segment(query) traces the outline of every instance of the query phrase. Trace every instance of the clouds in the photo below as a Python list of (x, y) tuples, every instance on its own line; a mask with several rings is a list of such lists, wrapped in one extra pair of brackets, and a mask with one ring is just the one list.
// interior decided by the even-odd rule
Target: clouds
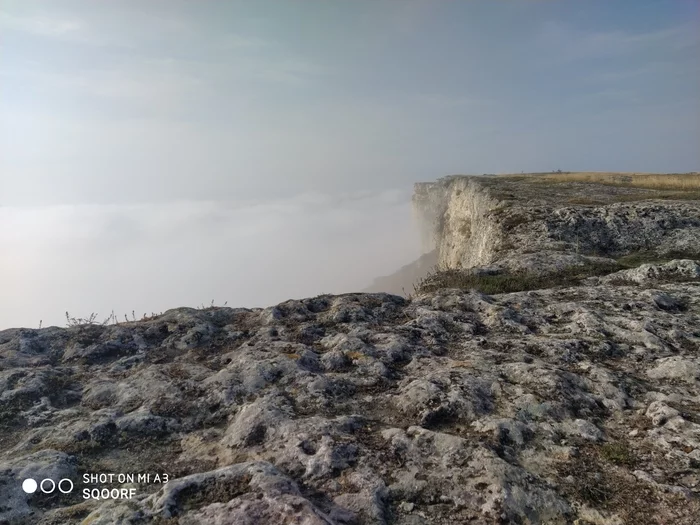
[[(97, 2), (77, 0), (29, 2), (6, 0), (0, 10), (2, 56), (0, 71), (0, 205), (33, 207), (0, 214), (0, 233), (14, 249), (1, 251), (6, 275), (16, 275), (29, 301), (40, 302), (54, 288), (76, 302), (62, 305), (58, 291), (52, 300), (56, 311), (112, 308), (91, 304), (92, 298), (131, 297), (146, 310), (219, 299), (214, 278), (235, 284), (229, 304), (275, 302), (279, 295), (308, 295), (324, 287), (359, 286), (410, 261), (404, 220), (387, 190), (448, 174), (561, 169), (683, 172), (697, 169), (700, 101), (697, 90), (699, 41), (680, 2), (666, 5), (640, 0), (635, 11), (605, 2), (454, 2), (361, 0), (350, 2), (263, 0), (256, 2), (135, 1)], [(47, 276), (53, 266), (61, 271), (58, 285)], [(182, 282), (191, 282), (190, 294), (178, 295)], [(352, 263), (339, 281), (337, 266)], [(126, 312), (138, 305), (119, 303)], [(19, 283), (13, 293), (23, 301)]]
[(16, 31), (25, 32), (34, 35), (49, 37), (64, 37), (78, 34), (84, 25), (82, 20), (75, 18), (44, 14), (24, 15), (15, 15), (4, 11), (0, 11), (0, 27)]
[[(84, 68), (69, 71), (53, 70), (44, 66), (36, 66), (18, 68), (4, 73), (3, 76), (19, 84), (29, 85), (44, 98), (50, 100), (66, 100), (78, 104), (86, 105), (93, 101), (103, 104), (127, 104), (132, 111), (142, 115), (167, 111), (174, 111), (190, 97), (201, 95), (205, 80), (181, 67), (172, 60), (162, 60), (139, 60), (110, 67)], [(108, 106), (108, 114), (114, 114), (114, 109)]]
[(543, 24), (538, 38), (541, 48), (547, 48), (550, 52), (545, 55), (557, 63), (609, 58), (628, 58), (632, 55), (646, 53), (647, 57), (656, 54), (667, 54), (696, 50), (700, 40), (695, 25), (685, 22), (670, 26), (648, 31), (633, 31), (622, 29), (603, 31), (592, 29), (583, 29), (558, 21), (551, 20)]
[(21, 208), (0, 208), (0, 221), (9, 228), (0, 229), (0, 272), (4, 297), (0, 309), (1, 329), (13, 326), (33, 326), (42, 318), (45, 326), (61, 322), (64, 310), (83, 316), (95, 311), (105, 316), (113, 309), (119, 313), (163, 310), (175, 306), (208, 303), (212, 298), (236, 306), (265, 306), (293, 297), (303, 297), (326, 292), (338, 293), (357, 290), (369, 285), (377, 275), (388, 273), (421, 254), (412, 226), (408, 192), (396, 190), (374, 195), (340, 195), (309, 194), (290, 199), (273, 199), (258, 203), (241, 201), (179, 202), (122, 206), (68, 206)]
[[(345, 190), (358, 185), (379, 189), (454, 172), (498, 172), (518, 166), (519, 159), (547, 158), (546, 165), (571, 165), (562, 148), (522, 155), (525, 142), (546, 150), (548, 142), (568, 140), (574, 149), (576, 133), (593, 134), (593, 128), (580, 129), (581, 123), (608, 118), (614, 108), (640, 112), (648, 129), (653, 113), (643, 108), (673, 99), (697, 100), (687, 54), (697, 39), (680, 20), (639, 28), (624, 20), (586, 27), (562, 7), (555, 10), (546, 2), (511, 8), (507, 4), (358, 2), (346, 5), (278, 2), (229, 4), (178, 2), (128, 2), (83, 2), (14, 4), (4, 9), (7, 32), (0, 69), (0, 143), (4, 198), (13, 202), (116, 202), (194, 198), (273, 191)], [(689, 169), (695, 158), (689, 138), (670, 171)], [(616, 165), (654, 160), (650, 148), (647, 157), (601, 159)], [(645, 141), (642, 125), (635, 140)]]

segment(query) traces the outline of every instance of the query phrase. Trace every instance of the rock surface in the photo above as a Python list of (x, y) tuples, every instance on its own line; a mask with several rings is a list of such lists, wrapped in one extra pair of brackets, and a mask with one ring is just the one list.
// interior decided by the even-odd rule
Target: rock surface
[[(544, 194), (525, 180), (453, 177), (416, 188), (416, 203), (427, 233), (434, 233), (435, 253), (401, 270), (412, 278), (429, 261), (480, 278), (537, 274), (538, 290), (486, 295), (475, 290), (441, 289), (407, 298), (383, 293), (362, 293), (291, 300), (266, 309), (180, 308), (134, 323), (0, 330), (0, 524), (270, 524), (593, 524), (697, 524), (700, 513), (700, 264), (692, 255), (700, 244), (700, 202), (688, 200), (658, 201), (651, 190), (555, 186)], [(574, 286), (554, 286), (551, 275), (589, 266), (606, 269)], [(74, 491), (24, 492), (23, 480), (72, 480)], [(620, 261), (625, 258), (666, 260), (625, 269)], [(114, 479), (92, 479), (102, 473)]]
[[(663, 270), (643, 271), (645, 286), (616, 280), (583, 286), (488, 296), (471, 291), (447, 290), (406, 299), (388, 294), (353, 294), (289, 301), (268, 309), (175, 309), (151, 320), (107, 326), (7, 330), (0, 333), (0, 523), (233, 523), (369, 524), (538, 523), (697, 523), (700, 507), (700, 282), (654, 281)], [(82, 483), (83, 473), (168, 473), (168, 483), (104, 484), (109, 488), (136, 487), (134, 499), (83, 500), (81, 489), (101, 487)], [(19, 485), (25, 477), (71, 478), (77, 490), (67, 495), (24, 494)]]
[(392, 274), (378, 279), (364, 291), (408, 295), (437, 269), (441, 270), (511, 275), (521, 273), (546, 275), (576, 268), (599, 270), (591, 273), (608, 273), (646, 262), (652, 263), (667, 262), (674, 259), (700, 259), (700, 202), (695, 193), (673, 192), (642, 188), (578, 182), (551, 182), (536, 176), (460, 176), (454, 175), (429, 183), (417, 183), (414, 188), (413, 210), (423, 241), (424, 256)]
[(413, 201), (415, 213), (421, 220), (424, 238), (432, 240), (437, 250), (438, 266), (451, 269), (491, 266), (508, 271), (546, 272), (559, 270), (564, 266), (583, 263), (589, 257), (615, 258), (636, 253), (670, 259), (682, 254), (700, 257), (700, 200), (659, 200), (663, 192), (647, 189), (583, 183), (545, 183), (536, 177), (482, 177), (450, 176), (433, 183), (416, 183)]

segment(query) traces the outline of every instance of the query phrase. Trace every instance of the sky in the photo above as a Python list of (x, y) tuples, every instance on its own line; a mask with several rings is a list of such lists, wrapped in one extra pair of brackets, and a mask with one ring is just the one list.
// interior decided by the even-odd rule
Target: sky
[(411, 184), (457, 173), (499, 173), (548, 170), (682, 172), (700, 170), (700, 3), (696, 0), (526, 0), (512, 1), (370, 0), (142, 1), (0, 0), (0, 327), (63, 324), (66, 309), (73, 315), (148, 312), (215, 301), (233, 306), (266, 306), (290, 298), (358, 290), (421, 255), (410, 213)]

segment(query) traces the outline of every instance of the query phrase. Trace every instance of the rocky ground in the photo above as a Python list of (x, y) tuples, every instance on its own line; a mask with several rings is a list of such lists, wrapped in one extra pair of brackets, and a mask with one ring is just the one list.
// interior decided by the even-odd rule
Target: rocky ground
[[(577, 268), (593, 275), (619, 270), (647, 262), (665, 262), (675, 259), (699, 259), (700, 254), (700, 193), (696, 190), (641, 188), (624, 183), (612, 184), (569, 181), (553, 181), (537, 175), (505, 176), (449, 176), (430, 183), (416, 183), (413, 197), (414, 213), (428, 254), (391, 275), (378, 279), (368, 291), (386, 291), (403, 295), (410, 293), (437, 270), (451, 272), (447, 281), (458, 281), (458, 271), (470, 275), (503, 275), (523, 274), (555, 277)], [(624, 181), (625, 175), (620, 173), (616, 180)]]
[[(176, 309), (145, 321), (106, 325), (0, 331), (0, 523), (365, 524), (698, 524), (700, 503), (700, 265), (690, 260), (591, 278), (585, 285), (488, 296), (474, 291), (441, 290), (407, 299), (387, 294), (354, 294), (289, 301), (267, 309)], [(135, 473), (168, 474), (168, 483), (105, 484), (137, 489), (134, 499), (83, 500), (83, 473)], [(77, 489), (70, 494), (25, 494), (20, 487), (24, 478), (73, 479)]]

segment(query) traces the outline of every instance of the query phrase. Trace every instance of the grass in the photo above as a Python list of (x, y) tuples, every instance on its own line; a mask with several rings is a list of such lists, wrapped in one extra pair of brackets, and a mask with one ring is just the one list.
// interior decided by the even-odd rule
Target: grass
[[(114, 311), (105, 319), (99, 323), (97, 320), (98, 313), (93, 313), (86, 318), (72, 317), (66, 310), (65, 315), (67, 323), (67, 327), (77, 327), (89, 325), (97, 325), (106, 326), (112, 324), (116, 325), (120, 323)], [(127, 314), (124, 314), (124, 322), (149, 321), (156, 319), (158, 316), (163, 315), (163, 311), (158, 314), (153, 312), (150, 316), (145, 312), (139, 320), (135, 315), (135, 311), (132, 310), (132, 317), (130, 320)], [(216, 306), (213, 299), (208, 307), (202, 303), (197, 309), (204, 311), (216, 310), (227, 306), (227, 301), (221, 306)], [(41, 329), (43, 321), (40, 321), (39, 327)]]
[(616, 260), (625, 269), (634, 268), (646, 263), (657, 264), (665, 263), (675, 259), (685, 259), (700, 260), (700, 252), (688, 251), (682, 251), (670, 252), (662, 256), (650, 251), (639, 251), (621, 257)]
[(646, 483), (635, 478), (630, 472), (636, 467), (637, 460), (629, 445), (621, 442), (600, 445), (585, 445), (580, 447), (577, 455), (571, 460), (560, 465), (557, 469), (557, 475), (563, 479), (570, 477), (574, 482), (563, 484), (564, 495), (569, 499), (588, 504), (594, 508), (617, 514), (626, 523), (638, 525), (658, 525), (662, 523), (696, 523), (691, 517), (700, 513), (700, 506), (695, 499), (688, 500), (684, 495), (670, 492), (663, 492)]
[(619, 269), (610, 265), (588, 265), (584, 266), (573, 266), (556, 273), (543, 274), (521, 273), (490, 275), (473, 275), (465, 271), (450, 269), (436, 269), (414, 286), (414, 292), (419, 293), (426, 293), (442, 289), (454, 288), (461, 289), (473, 289), (488, 295), (551, 288), (557, 286), (575, 286), (588, 277), (607, 274)]
[(598, 205), (605, 204), (605, 202), (599, 199), (594, 199), (586, 197), (574, 197), (567, 200), (567, 204), (582, 205)]
[[(120, 324), (114, 311), (105, 319), (101, 322), (96, 321), (98, 314), (93, 312), (91, 315), (86, 318), (71, 317), (68, 311), (66, 311), (65, 315), (67, 323), (67, 327), (78, 327), (90, 325), (97, 325), (106, 326), (112, 324)], [(135, 311), (132, 311), (132, 321), (136, 321)], [(141, 320), (150, 320), (145, 313)], [(125, 322), (130, 322), (127, 315), (125, 313)], [(152, 314), (151, 319), (155, 318), (156, 314)], [(40, 322), (40, 329), (41, 327), (41, 320)]]
[(636, 459), (629, 445), (623, 442), (610, 442), (602, 445), (599, 450), (600, 457), (605, 460), (616, 465), (622, 465), (630, 467), (635, 467)]
[(649, 198), (664, 200), (700, 200), (700, 190), (688, 190), (686, 191), (658, 191), (652, 194), (642, 194), (618, 195), (615, 200), (618, 202), (631, 202), (651, 199)]
[(585, 279), (589, 277), (606, 275), (624, 269), (634, 268), (646, 263), (660, 264), (676, 259), (687, 259), (700, 260), (700, 253), (694, 252), (673, 252), (661, 257), (651, 252), (638, 252), (617, 258), (617, 265), (605, 264), (591, 264), (580, 266), (571, 266), (559, 272), (542, 274), (522, 272), (491, 275), (474, 275), (464, 270), (437, 268), (433, 268), (429, 274), (414, 285), (414, 294), (428, 293), (443, 289), (455, 288), (465, 290), (475, 290), (488, 295), (552, 288), (561, 286), (566, 287), (579, 285)]
[(649, 174), (627, 173), (608, 173), (581, 172), (577, 173), (556, 173), (540, 174), (526, 178), (535, 182), (550, 182), (559, 183), (576, 182), (591, 183), (625, 187), (643, 188), (657, 190), (694, 191), (700, 192), (700, 174), (696, 173), (672, 174)]

